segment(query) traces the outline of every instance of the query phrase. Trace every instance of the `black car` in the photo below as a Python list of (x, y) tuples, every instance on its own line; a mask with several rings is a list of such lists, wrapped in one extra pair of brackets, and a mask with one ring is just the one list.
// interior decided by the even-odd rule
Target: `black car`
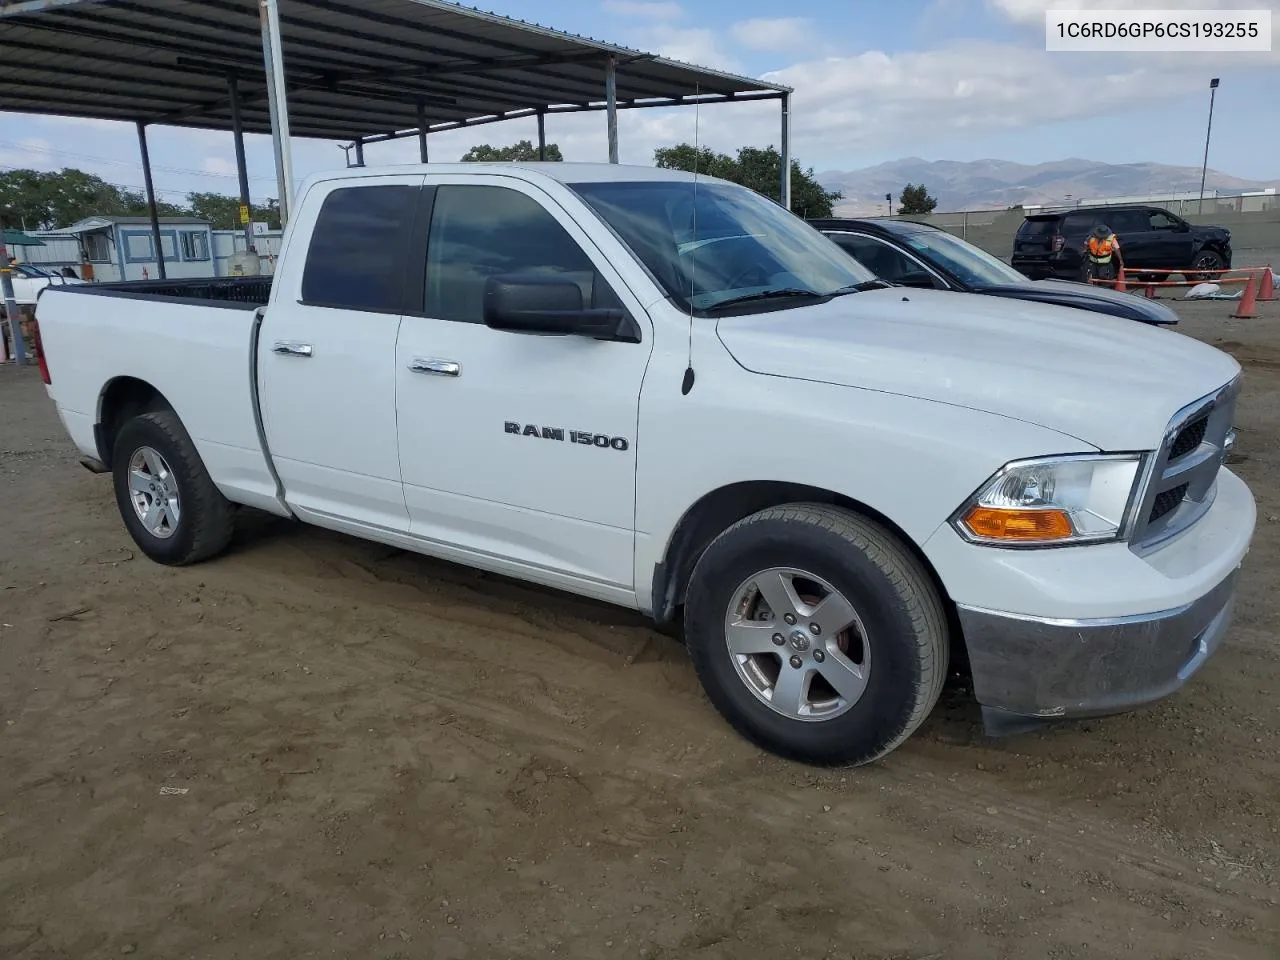
[(1041, 302), (1078, 308), (1157, 325), (1177, 324), (1177, 313), (1163, 304), (1132, 294), (1115, 292), (1111, 289), (1060, 280), (1030, 280), (999, 259), (949, 233), (926, 224), (900, 220), (821, 219), (809, 222), (882, 279), (899, 285), (951, 290)]
[[(1230, 232), (1222, 227), (1193, 225), (1163, 208), (1127, 204), (1123, 206), (1082, 208), (1027, 216), (1015, 236), (1011, 261), (1013, 267), (1030, 278), (1055, 277), (1073, 280), (1081, 279), (1083, 251), (1089, 234), (1099, 225), (1106, 225), (1117, 236), (1126, 273), (1133, 272), (1142, 280), (1142, 267), (1183, 271), (1188, 280), (1214, 279), (1214, 275), (1204, 272), (1231, 267)], [(1166, 279), (1166, 274), (1151, 274), (1149, 279)]]

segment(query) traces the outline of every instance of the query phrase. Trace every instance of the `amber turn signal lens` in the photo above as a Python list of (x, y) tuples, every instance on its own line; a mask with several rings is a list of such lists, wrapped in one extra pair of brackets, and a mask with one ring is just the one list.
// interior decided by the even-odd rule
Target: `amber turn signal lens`
[(1017, 542), (1052, 541), (1069, 539), (1075, 531), (1067, 512), (1056, 509), (1019, 509), (995, 508), (978, 505), (972, 508), (964, 518), (964, 523), (974, 536), (984, 539)]

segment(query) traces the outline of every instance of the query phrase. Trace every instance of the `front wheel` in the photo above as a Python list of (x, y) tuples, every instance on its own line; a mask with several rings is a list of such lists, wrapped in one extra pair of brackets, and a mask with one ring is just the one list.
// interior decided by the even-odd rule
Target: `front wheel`
[(1187, 275), (1187, 279), (1194, 282), (1210, 282), (1218, 279), (1220, 275), (1216, 272), (1224, 267), (1224, 261), (1220, 254), (1212, 250), (1203, 250), (1195, 258), (1193, 271)]
[(712, 703), (739, 732), (772, 752), (815, 764), (867, 763), (897, 748), (923, 721), (939, 696), (947, 670), (949, 641), (942, 601), (921, 562), (886, 529), (850, 511), (821, 504), (798, 504), (766, 509), (731, 526), (707, 548), (693, 571), (685, 608), (686, 639), (696, 671)]
[(118, 507), (127, 529), (141, 550), (153, 561), (170, 565), (183, 565), (203, 561), (222, 551), (230, 540), (234, 526), (233, 507), (216, 488), (191, 439), (175, 412), (164, 410), (142, 414), (124, 424), (115, 441), (112, 457), (114, 485)]

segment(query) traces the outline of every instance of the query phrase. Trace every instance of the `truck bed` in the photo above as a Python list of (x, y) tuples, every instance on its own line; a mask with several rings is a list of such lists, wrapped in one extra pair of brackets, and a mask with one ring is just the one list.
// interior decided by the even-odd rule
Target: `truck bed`
[(51, 379), (48, 389), (71, 436), (83, 454), (105, 461), (111, 452), (100, 445), (103, 403), (108, 391), (146, 387), (156, 390), (179, 415), (220, 490), (234, 501), (272, 510), (277, 490), (264, 454), (256, 412), (257, 309), (267, 303), (273, 280), (267, 277), (93, 283), (45, 288), (35, 311)]
[(197, 302), (207, 306), (237, 309), (255, 309), (268, 303), (272, 284), (272, 276), (208, 278), (106, 282), (58, 286), (57, 291), (99, 296), (133, 298), (175, 303)]

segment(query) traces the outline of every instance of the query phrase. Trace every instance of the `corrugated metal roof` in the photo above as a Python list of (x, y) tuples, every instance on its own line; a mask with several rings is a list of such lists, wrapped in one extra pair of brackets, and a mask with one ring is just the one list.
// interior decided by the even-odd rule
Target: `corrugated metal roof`
[[(65, 228), (60, 228), (60, 233), (75, 234), (106, 228), (115, 225), (151, 225), (150, 217), (138, 216), (93, 216), (79, 221)], [(176, 216), (174, 217), (159, 217), (158, 222), (162, 225), (209, 225), (211, 221), (196, 217)]]
[[(430, 129), (449, 129), (539, 110), (569, 112), (603, 107), (605, 62), (615, 57), (618, 106), (623, 109), (697, 100), (747, 100), (781, 96), (786, 87), (695, 66), (439, 0), (279, 0), (291, 132), (296, 135), (349, 141), (417, 129), (420, 106)], [(239, 82), (245, 131), (270, 132), (257, 0), (0, 0), (0, 41), (5, 51), (2, 109), (230, 130), (229, 75)]]
[(6, 245), (13, 246), (44, 246), (43, 241), (24, 232), (17, 230), (3, 229), (3, 241)]

